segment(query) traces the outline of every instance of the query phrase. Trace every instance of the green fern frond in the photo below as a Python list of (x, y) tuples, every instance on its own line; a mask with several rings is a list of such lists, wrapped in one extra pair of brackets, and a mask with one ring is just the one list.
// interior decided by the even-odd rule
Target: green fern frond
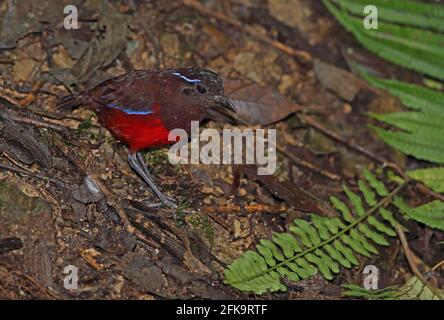
[(406, 204), (403, 199), (399, 197), (395, 197), (393, 204), (397, 206), (401, 212), (410, 218), (418, 222), (420, 222), (432, 228), (440, 229), (440, 230), (444, 231), (444, 202), (437, 200), (435, 200), (424, 205), (413, 208)]
[(436, 115), (424, 112), (398, 112), (394, 113), (382, 114), (366, 113), (371, 117), (382, 122), (389, 124), (404, 131), (391, 131), (370, 125), (369, 127), (386, 143), (406, 154), (420, 159), (438, 163), (444, 163), (444, 143), (441, 138), (444, 134), (444, 117), (441, 115)]
[(444, 136), (444, 117), (434, 116), (433, 115), (421, 112), (393, 112), (395, 113), (382, 114), (368, 113), (369, 116), (375, 119), (386, 123), (403, 130), (413, 133), (417, 134), (421, 134), (425, 136), (435, 136), (439, 137)]
[(381, 89), (387, 90), (392, 94), (400, 99), (406, 107), (416, 110), (415, 112), (399, 112), (384, 114), (367, 113), (368, 116), (402, 130), (403, 131), (390, 131), (374, 126), (370, 126), (382, 140), (388, 144), (406, 154), (420, 159), (438, 163), (444, 163), (444, 142), (441, 138), (444, 134), (444, 94), (430, 89), (414, 85), (393, 80), (378, 79), (362, 72), (362, 76), (374, 86)]
[(444, 193), (444, 167), (436, 167), (434, 168), (418, 169), (407, 172), (408, 176), (415, 180), (419, 181), (423, 183), (431, 189), (436, 192), (440, 192)]
[(360, 74), (372, 85), (380, 89), (386, 90), (396, 97), (399, 98), (403, 105), (411, 109), (442, 118), (444, 117), (444, 93), (416, 85), (391, 79), (382, 79), (374, 77), (364, 73)]
[[(378, 30), (368, 29), (363, 28), (363, 18), (359, 18), (351, 16), (346, 16), (348, 26), (350, 31), (360, 32), (361, 34), (366, 36), (375, 40), (384, 40), (388, 41), (387, 45), (395, 47), (399, 45), (409, 49), (417, 50), (417, 53), (421, 52), (424, 54), (430, 54), (433, 56), (440, 57), (444, 56), (441, 43), (442, 43), (444, 36), (438, 33), (420, 29), (397, 25), (390, 23), (378, 22)], [(419, 43), (418, 39), (422, 39)]]
[(342, 218), (335, 217), (331, 218), (312, 214), (309, 222), (302, 219), (295, 219), (289, 227), (289, 233), (275, 233), (271, 240), (261, 240), (254, 251), (247, 251), (225, 269), (225, 282), (241, 291), (262, 294), (267, 292), (284, 291), (287, 287), (281, 282), (284, 277), (292, 281), (296, 281), (310, 277), (320, 272), (324, 278), (330, 280), (340, 271), (340, 267), (350, 268), (359, 264), (356, 255), (369, 257), (378, 254), (377, 245), (385, 246), (389, 245), (386, 237), (396, 236), (395, 227), (398, 223), (391, 212), (387, 207), (405, 184), (399, 185), (389, 192), (386, 186), (369, 171), (365, 170), (363, 180), (358, 181), (359, 194), (346, 185), (342, 186), (348, 202), (335, 197), (330, 198), (332, 204), (341, 214)]
[(373, 290), (369, 290), (354, 284), (343, 285), (342, 287), (346, 289), (343, 293), (344, 296), (373, 300), (440, 300), (444, 299), (444, 290), (429, 287), (429, 285), (425, 284), (417, 277), (413, 275), (403, 286), (391, 286), (383, 289)]
[(425, 160), (441, 164), (444, 163), (444, 144), (441, 136), (428, 135), (421, 131), (412, 133), (401, 131), (392, 131), (369, 125), (369, 127), (374, 130), (379, 137), (385, 142), (403, 153), (414, 157), (418, 159)]
[(397, 296), (397, 292), (398, 286), (393, 286), (381, 289), (374, 290), (366, 289), (358, 285), (352, 284), (341, 285), (346, 290), (342, 292), (344, 296), (371, 300), (395, 300)]
[(429, 285), (423, 283), (418, 277), (414, 276), (407, 281), (398, 291), (397, 289), (397, 295), (396, 299), (401, 300), (444, 300), (444, 290), (435, 288), (429, 287)]
[(386, 21), (423, 28), (428, 28), (440, 31), (444, 31), (444, 7), (437, 4), (429, 4), (416, 1), (406, 0), (374, 0), (370, 3), (365, 0), (334, 0), (344, 9), (355, 15), (364, 16), (364, 7), (371, 4), (377, 7), (379, 16), (380, 19)]
[[(442, 6), (436, 5), (431, 6), (423, 3), (409, 1), (400, 8), (396, 7), (400, 4), (395, 1), (386, 1), (380, 0), (371, 3), (378, 8), (379, 18), (388, 22), (381, 22), (377, 30), (368, 30), (364, 28), (362, 18), (356, 18), (350, 14), (363, 15), (364, 6), (368, 4), (362, 1), (336, 0), (339, 5), (340, 9), (333, 5), (331, 0), (323, 0), (324, 4), (335, 17), (348, 31), (352, 33), (363, 46), (385, 59), (402, 66), (444, 81), (444, 69), (443, 52), (440, 44), (444, 42), (444, 35), (423, 29), (432, 29), (444, 32), (444, 20), (441, 14), (444, 10)], [(415, 26), (423, 28), (401, 27), (394, 23), (401, 23), (405, 25)], [(411, 11), (412, 7), (419, 11)], [(415, 39), (422, 39), (416, 42)]]

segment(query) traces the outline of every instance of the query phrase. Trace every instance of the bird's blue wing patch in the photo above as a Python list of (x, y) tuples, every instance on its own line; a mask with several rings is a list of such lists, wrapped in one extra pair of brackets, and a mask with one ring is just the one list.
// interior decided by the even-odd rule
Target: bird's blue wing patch
[(178, 72), (173, 72), (172, 74), (179, 77), (189, 83), (196, 84), (194, 83), (199, 83), (202, 81), (198, 79), (190, 79), (183, 75)]
[(114, 103), (110, 103), (106, 104), (106, 106), (111, 108), (120, 110), (130, 115), (144, 115), (153, 114), (154, 112), (148, 108), (143, 110), (139, 110), (130, 108), (123, 107), (118, 105)]

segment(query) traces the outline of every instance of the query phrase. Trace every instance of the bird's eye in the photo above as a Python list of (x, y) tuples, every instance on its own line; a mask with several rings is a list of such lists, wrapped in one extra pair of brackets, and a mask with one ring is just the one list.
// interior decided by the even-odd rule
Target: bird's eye
[(184, 88), (182, 91), (183, 94), (188, 96), (189, 94), (190, 96), (193, 91), (193, 89), (191, 88)]
[(197, 85), (196, 88), (199, 93), (203, 94), (207, 93), (207, 89), (206, 87), (201, 85)]

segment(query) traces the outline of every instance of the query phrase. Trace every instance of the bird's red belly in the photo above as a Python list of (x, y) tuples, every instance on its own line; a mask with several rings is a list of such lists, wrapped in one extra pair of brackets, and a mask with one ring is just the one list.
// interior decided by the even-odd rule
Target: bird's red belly
[(169, 144), (174, 143), (174, 141), (168, 141), (168, 136), (169, 132), (162, 123), (159, 117), (155, 114), (144, 115), (128, 114), (120, 110), (113, 109), (111, 110), (107, 109), (106, 111), (100, 113), (100, 117), (105, 127), (119, 140), (127, 144), (130, 148), (131, 152), (135, 152), (143, 149), (159, 147)]

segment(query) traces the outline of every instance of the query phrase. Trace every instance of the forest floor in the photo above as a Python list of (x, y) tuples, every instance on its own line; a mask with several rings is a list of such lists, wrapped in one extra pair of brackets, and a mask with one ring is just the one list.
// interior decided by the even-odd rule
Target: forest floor
[[(376, 169), (388, 161), (403, 169), (417, 167), (422, 163), (405, 157), (382, 142), (367, 126), (372, 121), (364, 113), (370, 111), (383, 112), (401, 110), (398, 100), (370, 87), (352, 72), (354, 62), (359, 62), (378, 75), (414, 82), (419, 81), (418, 76), (388, 63), (367, 52), (331, 16), (320, 1), (303, 0), (277, 1), (257, 1), (243, 0), (205, 1), (205, 6), (196, 1), (68, 1), (79, 8), (80, 30), (63, 29), (63, 0), (23, 0), (19, 2), (4, 1), (0, 5), (0, 111), (9, 120), (0, 122), (0, 299), (128, 299), (191, 298), (343, 299), (341, 284), (362, 282), (362, 267), (342, 271), (330, 282), (319, 276), (290, 285), (288, 291), (259, 297), (241, 293), (223, 283), (224, 268), (261, 239), (270, 238), (273, 232), (282, 232), (294, 218), (306, 218), (311, 212), (331, 216), (335, 214), (328, 204), (329, 195), (340, 193), (344, 181), (356, 189), (356, 179), (365, 168)], [(72, 92), (78, 92), (133, 69), (170, 68), (203, 65), (224, 77), (227, 96), (249, 103), (249, 108), (240, 107), (238, 117), (244, 121), (209, 121), (201, 126), (215, 128), (277, 128), (278, 166), (274, 176), (259, 176), (254, 167), (241, 165), (171, 165), (167, 159), (167, 148), (146, 152), (145, 159), (161, 189), (181, 203), (175, 219), (172, 210), (148, 208), (142, 200), (156, 200), (126, 163), (127, 148), (101, 128), (94, 113), (82, 107), (72, 112), (56, 109), (57, 100)], [(412, 274), (399, 239), (395, 238), (372, 259), (361, 259), (361, 266), (372, 263), (380, 268), (380, 287), (404, 283)], [(444, 252), (430, 242), (444, 241), (444, 234), (407, 221), (409, 246), (421, 262), (429, 266), (444, 259)], [(432, 196), (412, 184), (402, 194), (414, 205), (423, 203)], [(78, 268), (79, 282), (76, 291), (63, 288), (68, 265)], [(85, 177), (98, 181), (100, 192), (92, 195), (85, 184)]]

